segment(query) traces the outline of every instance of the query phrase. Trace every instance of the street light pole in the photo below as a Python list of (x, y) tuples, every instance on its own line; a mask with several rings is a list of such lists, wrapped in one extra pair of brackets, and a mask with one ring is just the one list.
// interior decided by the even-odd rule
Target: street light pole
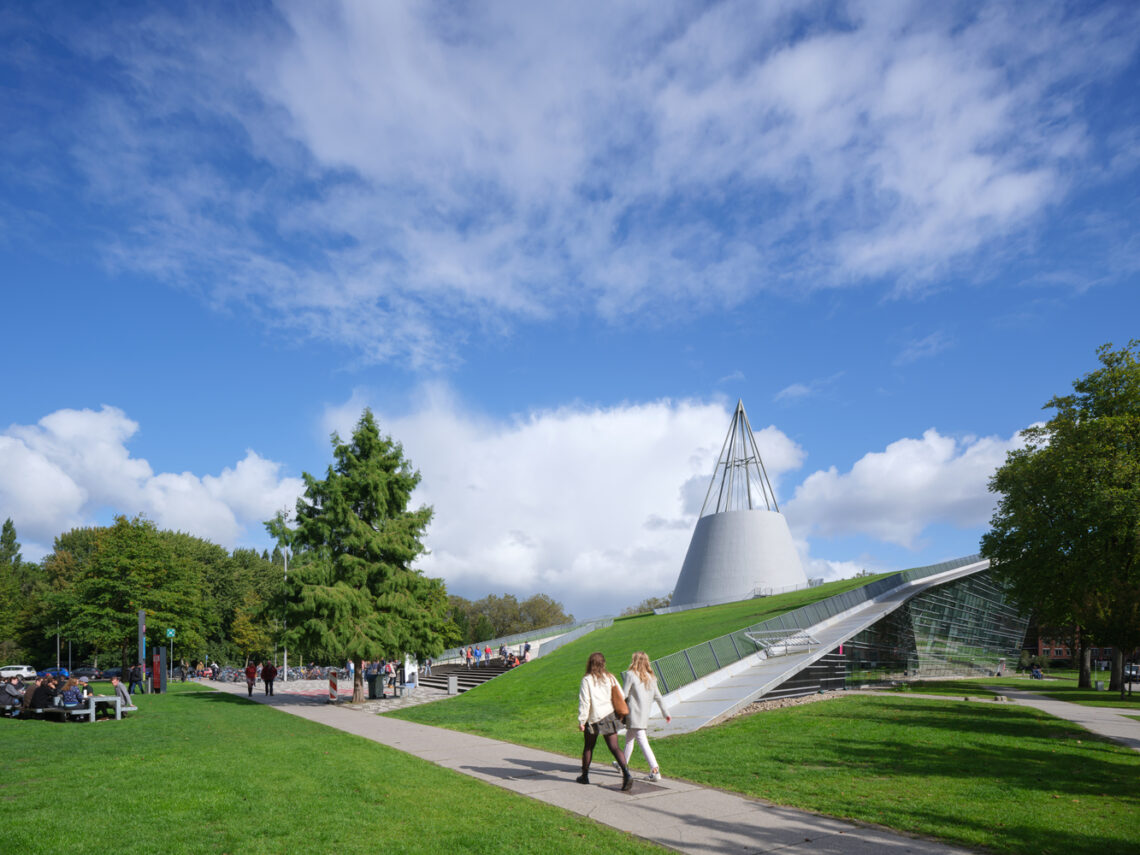
[[(283, 682), (288, 682), (288, 663), (287, 640), (283, 639), (284, 643), (283, 670)], [(287, 549), (283, 551), (284, 561), (284, 568), (285, 594), (287, 598), (288, 554)], [(283, 616), (283, 630), (287, 630), (287, 612)]]

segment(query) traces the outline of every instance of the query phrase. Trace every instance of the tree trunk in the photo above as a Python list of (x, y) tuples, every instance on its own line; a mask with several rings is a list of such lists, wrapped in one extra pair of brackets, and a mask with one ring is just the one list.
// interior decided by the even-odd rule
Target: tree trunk
[(361, 658), (354, 658), (354, 674), (352, 703), (364, 703), (365, 697), (363, 686), (363, 671)]
[(1120, 690), (1123, 699), (1123, 692), (1124, 686), (1123, 679), (1123, 651), (1118, 647), (1114, 647), (1111, 669), (1109, 691), (1113, 691)]
[(1092, 689), (1091, 666), (1091, 647), (1083, 634), (1080, 637), (1079, 668), (1079, 675), (1078, 688), (1087, 689)]

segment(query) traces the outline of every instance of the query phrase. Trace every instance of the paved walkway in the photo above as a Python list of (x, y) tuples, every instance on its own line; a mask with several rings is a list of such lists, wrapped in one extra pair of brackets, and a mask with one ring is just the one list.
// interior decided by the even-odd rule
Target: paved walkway
[[(639, 777), (631, 793), (620, 792), (620, 775), (607, 763), (593, 765), (589, 787), (574, 783), (581, 767), (575, 759), (498, 740), (362, 713), (360, 709), (342, 704), (332, 705), (310, 694), (293, 694), (306, 688), (290, 682), (278, 685), (278, 693), (270, 698), (255, 690), (253, 700), (275, 706), (282, 711), (381, 743), (480, 780), (565, 809), (681, 852), (705, 855), (780, 853), (784, 855), (949, 855), (967, 850), (801, 811), (679, 781), (651, 783)], [(245, 696), (244, 684), (210, 683), (215, 689)], [(597, 756), (608, 754), (599, 741)], [(374, 701), (369, 706), (395, 702)]]
[(1135, 714), (1135, 710), (1093, 707), (1046, 698), (1035, 692), (999, 686), (985, 686), (990, 690), (1013, 700), (1017, 703), (1028, 706), (1060, 718), (1074, 722), (1092, 732), (1109, 738), (1140, 752), (1140, 721), (1128, 718), (1127, 714)]

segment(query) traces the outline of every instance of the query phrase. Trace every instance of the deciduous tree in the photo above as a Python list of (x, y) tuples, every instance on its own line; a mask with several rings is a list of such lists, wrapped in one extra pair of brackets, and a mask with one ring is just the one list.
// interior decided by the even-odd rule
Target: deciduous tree
[(1074, 382), (1074, 394), (1052, 398), (1045, 406), (1056, 411), (1046, 424), (1023, 431), (1026, 447), (1011, 452), (990, 481), (990, 490), (1000, 495), (991, 530), (982, 538), (982, 553), (992, 561), (997, 576), (1009, 583), (1013, 596), (1025, 609), (1034, 609), (1040, 621), (1060, 626), (1073, 621), (1082, 629), (1082, 638), (1117, 650), (1112, 683), (1124, 690), (1120, 677), (1121, 653), (1140, 645), (1140, 340), (1118, 351), (1106, 344), (1097, 351), (1101, 367)]

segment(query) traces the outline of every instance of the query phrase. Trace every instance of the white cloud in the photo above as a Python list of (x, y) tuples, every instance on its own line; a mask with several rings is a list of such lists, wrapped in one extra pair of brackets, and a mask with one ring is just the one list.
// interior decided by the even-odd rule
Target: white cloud
[(987, 490), (988, 480), (1010, 450), (1020, 446), (1019, 437), (966, 437), (958, 441), (930, 428), (920, 439), (904, 438), (889, 444), (884, 451), (865, 454), (844, 474), (834, 467), (810, 474), (796, 490), (786, 509), (791, 526), (801, 536), (833, 536), (859, 534), (911, 548), (915, 547), (925, 528), (941, 522), (962, 528), (980, 527), (989, 522), (996, 499)]
[[(382, 430), (398, 439), (423, 478), (412, 504), (432, 504), (436, 513), (427, 538), (431, 554), (421, 562), (425, 572), (445, 578), (451, 590), (471, 596), (508, 591), (522, 595), (544, 591), (586, 615), (613, 613), (651, 593), (666, 594), (675, 583), (731, 414), (725, 404), (667, 400), (605, 408), (579, 405), (529, 413), (506, 422), (488, 419), (465, 408), (445, 387), (433, 386), (407, 414), (391, 414), (372, 406)], [(774, 483), (802, 464), (803, 450), (773, 426), (756, 432), (757, 443)], [(357, 394), (349, 405), (329, 409), (323, 426), (347, 439), (368, 395)]]
[(303, 486), (300, 479), (281, 477), (279, 465), (248, 450), (246, 457), (217, 476), (200, 477), (188, 472), (155, 474), (146, 460), (132, 457), (126, 444), (140, 427), (117, 408), (105, 406), (98, 411), (65, 409), (50, 413), (33, 426), (13, 425), (0, 435), (0, 518), (12, 517), (27, 557), (34, 559), (46, 552), (57, 535), (79, 525), (91, 525), (110, 513), (132, 515), (142, 513), (164, 528), (181, 530), (229, 547), (241, 544), (252, 533), (254, 542), (261, 540), (260, 524), (285, 505), (292, 505)]
[(954, 340), (944, 331), (938, 330), (922, 338), (909, 341), (893, 362), (897, 366), (906, 365), (919, 360), (932, 357), (954, 346)]
[(1077, 169), (1109, 181), (1126, 135), (1091, 144), (1083, 88), (1114, 79), (1136, 54), (1137, 11), (1125, 3), (1077, 13), (1055, 3), (963, 8), (917, 3), (839, 3), (825, 18), (797, 4), (473, 4), (447, 10), (394, 4), (285, 2), (277, 14), (185, 15), (157, 7), (144, 16), (56, 24), (58, 40), (104, 74), (46, 81), (79, 98), (78, 108), (42, 137), (52, 154), (68, 150), (97, 203), (124, 220), (109, 248), (114, 263), (202, 289), (210, 302), (248, 307), (268, 322), (348, 346), (370, 359), (446, 364), (471, 336), (569, 314), (591, 314), (616, 323), (680, 318), (737, 305), (762, 290), (807, 289), (889, 280), (898, 295), (924, 289), (943, 267), (988, 251), (1009, 251), (1007, 237), (1032, 230), (1066, 195)]

